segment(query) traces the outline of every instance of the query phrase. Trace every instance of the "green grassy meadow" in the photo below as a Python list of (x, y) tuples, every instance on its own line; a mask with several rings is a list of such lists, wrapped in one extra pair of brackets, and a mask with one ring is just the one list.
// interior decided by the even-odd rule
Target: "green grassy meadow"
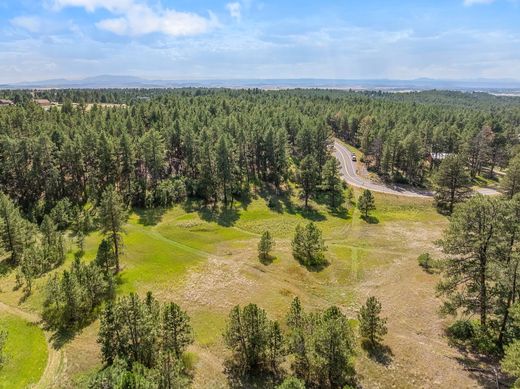
[[(225, 377), (222, 372), (224, 349), (221, 336), (229, 310), (236, 304), (256, 303), (267, 311), (272, 318), (283, 319), (292, 299), (298, 295), (306, 308), (312, 310), (335, 304), (348, 313), (354, 312), (359, 303), (356, 299), (356, 286), (367, 278), (367, 274), (404, 257), (413, 260), (428, 247), (445, 224), (445, 219), (436, 213), (430, 200), (403, 198), (376, 194), (376, 207), (371, 225), (362, 219), (353, 204), (346, 211), (330, 212), (325, 205), (312, 202), (312, 210), (303, 210), (298, 199), (272, 196), (269, 208), (266, 197), (256, 196), (245, 202), (236, 202), (232, 208), (225, 211), (200, 208), (193, 204), (166, 209), (137, 210), (131, 214), (126, 229), (118, 294), (136, 292), (143, 294), (150, 290), (161, 300), (173, 300), (187, 310), (192, 320), (196, 342), (192, 350), (197, 356), (194, 386), (202, 387), (225, 385)], [(322, 230), (328, 249), (325, 253), (330, 265), (319, 272), (310, 271), (298, 264), (291, 256), (291, 241), (294, 229), (300, 223), (307, 223), (313, 220)], [(100, 366), (99, 350), (96, 344), (97, 323), (93, 323), (63, 347), (68, 361), (66, 372), (68, 381), (65, 386), (74, 386), (74, 381)], [(268, 229), (274, 236), (276, 244), (272, 263), (264, 264), (257, 259), (257, 244), (261, 233)], [(44, 277), (36, 281), (33, 294), (20, 305), (23, 309), (39, 312), (43, 300)], [(19, 302), (21, 291), (12, 291), (14, 273), (4, 278), (0, 301), (16, 306)], [(84, 260), (92, 260), (101, 239), (99, 234), (93, 233), (86, 239)], [(64, 266), (68, 266), (78, 248), (70, 241), (69, 246), (69, 258)], [(73, 363), (77, 352), (82, 352), (82, 361)]]
[(5, 354), (7, 358), (6, 363), (0, 371), (0, 388), (5, 389), (20, 389), (25, 388), (37, 382), (42, 374), (45, 368), (47, 360), (47, 347), (45, 337), (43, 331), (36, 325), (28, 322), (12, 314), (0, 311), (0, 328), (8, 330), (8, 337), (5, 349)]

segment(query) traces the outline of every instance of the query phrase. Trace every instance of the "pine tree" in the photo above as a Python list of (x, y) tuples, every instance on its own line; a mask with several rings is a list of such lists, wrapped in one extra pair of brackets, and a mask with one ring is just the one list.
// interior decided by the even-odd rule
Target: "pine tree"
[[(249, 304), (242, 309), (240, 306), (235, 306), (230, 312), (227, 326), (223, 336), (227, 347), (231, 349), (233, 353), (232, 363), (243, 372), (247, 374), (264, 369), (270, 369), (279, 359), (282, 352), (281, 346), (282, 342), (281, 334), (277, 325), (268, 319), (265, 311), (254, 304)], [(268, 350), (270, 346), (272, 349)]]
[(382, 338), (387, 332), (386, 321), (387, 320), (380, 317), (381, 309), (381, 304), (376, 297), (372, 296), (367, 299), (366, 303), (362, 306), (358, 315), (360, 335), (370, 341), (373, 348)]
[(98, 248), (95, 261), (98, 266), (105, 270), (105, 274), (109, 274), (110, 268), (115, 265), (116, 261), (113, 247), (110, 242), (110, 241), (105, 238), (101, 242)]
[(509, 198), (512, 198), (516, 193), (520, 193), (520, 154), (515, 155), (509, 163), (508, 168), (506, 174), (502, 180), (501, 184), (504, 191)]
[(0, 192), (0, 243), (3, 249), (9, 253), (10, 253), (10, 262), (14, 265), (18, 265), (22, 258), (24, 249), (25, 222), (20, 213), (19, 209), (14, 204), (8, 196)]
[(325, 386), (325, 382), (329, 388), (343, 387), (347, 383), (348, 377), (351, 373), (350, 360), (354, 353), (354, 335), (346, 317), (337, 307), (332, 306), (323, 313), (320, 318), (315, 320), (315, 327), (311, 336), (313, 352), (312, 360), (314, 365), (315, 372), (321, 387)]
[(439, 169), (433, 178), (433, 182), (435, 193), (435, 200), (440, 208), (446, 208), (449, 214), (453, 214), (453, 209), (455, 204), (464, 200), (470, 193), (470, 177), (466, 169), (465, 163), (461, 157), (457, 156), (449, 156), (443, 160), (439, 167)]
[(184, 351), (185, 351), (188, 345), (192, 344), (194, 340), (193, 335), (193, 331), (190, 322), (189, 316), (176, 304), (172, 302), (166, 305), (163, 310), (161, 335), (162, 337), (162, 348), (164, 351), (173, 352), (176, 358), (179, 359)]
[(282, 362), (285, 355), (284, 337), (279, 324), (277, 321), (270, 321), (268, 325), (267, 334), (266, 357), (266, 363), (270, 368), (272, 372), (277, 372)]
[(123, 241), (121, 236), (124, 231), (123, 226), (126, 221), (128, 216), (121, 197), (117, 191), (112, 187), (108, 187), (103, 194), (102, 197), (99, 208), (99, 216), (101, 231), (107, 238), (111, 240), (115, 258), (116, 273), (118, 273), (120, 269), (120, 260), (119, 262), (120, 253)]
[(310, 363), (308, 355), (308, 349), (309, 345), (305, 335), (305, 331), (307, 327), (307, 318), (298, 297), (295, 297), (291, 304), (290, 310), (287, 315), (286, 320), (287, 327), (289, 328), (288, 341), (288, 351), (295, 356), (294, 357), (293, 369), (298, 377), (308, 378), (310, 367)]
[(42, 252), (44, 267), (43, 271), (47, 271), (62, 264), (65, 259), (65, 251), (63, 234), (57, 230), (57, 228), (52, 219), (46, 215), (43, 220), (40, 226), (40, 231), (42, 234)]
[(505, 354), (504, 358), (501, 363), (502, 369), (513, 376), (517, 378), (513, 388), (520, 388), (520, 340), (516, 340), (516, 341), (509, 345), (505, 349)]
[(343, 187), (339, 169), (339, 161), (334, 158), (329, 158), (325, 164), (323, 171), (323, 178), (321, 188), (324, 191), (328, 193), (329, 199), (329, 204), (333, 209), (342, 202), (341, 198)]
[(269, 231), (267, 229), (262, 235), (258, 245), (258, 255), (261, 260), (265, 260), (269, 258), (270, 253), (274, 246), (274, 241)]
[(295, 259), (305, 266), (312, 267), (318, 267), (324, 265), (326, 261), (324, 254), (326, 250), (320, 229), (312, 222), (303, 227), (299, 225), (296, 228), (292, 243), (292, 252)]
[(118, 347), (119, 343), (118, 334), (120, 330), (118, 326), (114, 305), (112, 301), (108, 301), (104, 309), (103, 309), (100, 321), (100, 327), (97, 341), (100, 345), (102, 358), (106, 365), (112, 365), (119, 352)]
[(128, 133), (124, 132), (121, 137), (119, 146), (121, 183), (122, 190), (125, 195), (125, 199), (130, 200), (132, 199), (134, 180), (135, 182), (135, 163), (136, 165), (135, 147)]
[(357, 208), (361, 211), (364, 218), (367, 219), (369, 215), (369, 211), (374, 210), (375, 210), (375, 203), (374, 198), (370, 190), (366, 189), (365, 189), (362, 194), (358, 199)]
[(228, 205), (228, 199), (230, 195), (230, 190), (233, 186), (233, 175), (234, 163), (230, 142), (226, 135), (222, 135), (219, 139), (216, 150), (216, 167), (219, 185), (221, 189), (224, 199), (224, 205)]
[(165, 164), (166, 149), (164, 139), (161, 133), (156, 130), (149, 130), (142, 136), (140, 144), (141, 144), (141, 151), (148, 176), (151, 178), (151, 187), (154, 189), (158, 181), (162, 176), (164, 172)]
[(438, 286), (439, 292), (446, 297), (442, 310), (446, 314), (454, 314), (461, 309), (467, 313), (480, 313), (480, 323), (485, 329), (490, 308), (490, 293), (496, 282), (498, 275), (494, 268), (496, 258), (501, 249), (502, 240), (504, 236), (496, 222), (500, 220), (501, 209), (499, 200), (495, 198), (476, 195), (455, 209), (443, 238), (439, 243), (448, 257), (444, 267), (444, 278)]
[(301, 186), (306, 208), (308, 207), (308, 200), (314, 193), (316, 189), (317, 185), (319, 181), (319, 172), (318, 165), (315, 158), (311, 155), (307, 155), (300, 163), (298, 178), (298, 182)]

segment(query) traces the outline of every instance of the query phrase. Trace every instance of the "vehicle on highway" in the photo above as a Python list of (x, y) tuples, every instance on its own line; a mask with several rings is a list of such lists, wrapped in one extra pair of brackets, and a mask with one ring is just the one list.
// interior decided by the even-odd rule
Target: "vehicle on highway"
[(356, 155), (353, 154), (351, 158), (351, 160), (355, 162), (356, 161), (357, 161)]

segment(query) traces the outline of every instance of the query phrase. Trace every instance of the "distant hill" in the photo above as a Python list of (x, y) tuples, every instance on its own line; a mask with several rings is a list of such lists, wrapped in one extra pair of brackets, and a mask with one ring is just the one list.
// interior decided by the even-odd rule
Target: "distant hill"
[(133, 76), (100, 75), (76, 80), (58, 79), (14, 83), (0, 85), (0, 89), (36, 89), (55, 88), (59, 89), (70, 88), (169, 88), (192, 87), (256, 88), (267, 89), (283, 89), (306, 88), (333, 89), (378, 90), (392, 91), (396, 92), (439, 89), (444, 90), (505, 92), (520, 92), (520, 81), (507, 79), (443, 80), (424, 78), (409, 80), (372, 79), (360, 80), (336, 79), (238, 79), (216, 80), (151, 80)]

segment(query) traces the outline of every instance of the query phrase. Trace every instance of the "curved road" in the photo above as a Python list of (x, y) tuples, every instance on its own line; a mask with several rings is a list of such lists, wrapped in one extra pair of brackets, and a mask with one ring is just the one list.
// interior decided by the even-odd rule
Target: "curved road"
[(336, 140), (334, 142), (334, 155), (340, 163), (340, 171), (345, 181), (350, 185), (371, 190), (371, 191), (397, 195), (403, 196), (427, 198), (434, 194), (430, 191), (404, 187), (397, 185), (388, 185), (375, 183), (358, 175), (356, 167), (356, 162), (352, 161), (353, 153), (346, 148), (343, 144)]
[[(410, 197), (428, 198), (433, 196), (433, 192), (426, 190), (422, 190), (407, 186), (391, 185), (373, 182), (368, 179), (362, 177), (357, 174), (356, 162), (352, 161), (353, 153), (343, 144), (337, 140), (334, 140), (334, 151), (333, 155), (337, 158), (340, 163), (340, 171), (343, 178), (350, 185), (377, 192)], [(474, 189), (474, 190), (482, 195), (491, 196), (499, 195), (501, 193), (491, 187), (482, 187)]]

